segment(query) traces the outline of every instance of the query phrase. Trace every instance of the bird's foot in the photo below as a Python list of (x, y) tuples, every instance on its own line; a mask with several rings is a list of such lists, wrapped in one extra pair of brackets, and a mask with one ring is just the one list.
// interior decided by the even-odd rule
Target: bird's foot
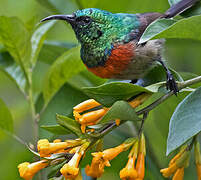
[(177, 94), (179, 91), (177, 84), (172, 74), (170, 73), (172, 72), (167, 72), (167, 77), (166, 86), (167, 90), (173, 91), (173, 92), (177, 97)]

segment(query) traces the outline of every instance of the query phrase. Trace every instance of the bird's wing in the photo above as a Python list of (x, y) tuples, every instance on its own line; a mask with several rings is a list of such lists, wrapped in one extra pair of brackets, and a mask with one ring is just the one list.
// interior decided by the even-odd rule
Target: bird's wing
[(162, 13), (158, 13), (155, 12), (151, 13), (145, 13), (137, 14), (138, 18), (140, 22), (140, 24), (139, 31), (137, 36), (137, 40), (139, 40), (145, 30), (149, 24), (150, 24), (157, 19), (163, 17), (163, 14)]

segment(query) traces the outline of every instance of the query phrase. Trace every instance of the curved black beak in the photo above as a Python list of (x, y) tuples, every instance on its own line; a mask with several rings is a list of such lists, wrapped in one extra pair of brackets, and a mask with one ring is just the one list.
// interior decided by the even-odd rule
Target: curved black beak
[(41, 22), (47, 21), (50, 20), (64, 20), (68, 22), (68, 23), (72, 23), (75, 22), (75, 15), (74, 14), (72, 15), (52, 15), (45, 18), (40, 21)]

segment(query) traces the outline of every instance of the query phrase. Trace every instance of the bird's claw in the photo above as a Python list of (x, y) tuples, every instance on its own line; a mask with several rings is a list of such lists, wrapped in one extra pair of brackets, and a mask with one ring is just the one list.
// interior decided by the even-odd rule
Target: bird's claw
[(172, 74), (171, 73), (167, 73), (167, 77), (166, 86), (167, 90), (173, 91), (173, 92), (177, 97), (177, 94), (179, 91), (177, 84)]

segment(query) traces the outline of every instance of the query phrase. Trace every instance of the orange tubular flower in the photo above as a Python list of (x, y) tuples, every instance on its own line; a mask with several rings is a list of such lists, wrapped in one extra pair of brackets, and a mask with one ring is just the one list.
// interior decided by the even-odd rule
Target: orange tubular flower
[(160, 171), (165, 178), (166, 176), (166, 178), (171, 176), (178, 168), (177, 164), (175, 163), (174, 163), (167, 168), (161, 169)]
[(148, 99), (151, 95), (150, 93), (144, 93), (140, 95), (136, 97), (136, 98), (129, 102), (130, 105), (134, 108), (138, 107), (140, 105)]
[(73, 179), (77, 177), (79, 172), (79, 162), (83, 154), (80, 152), (76, 152), (70, 161), (63, 166), (60, 170), (61, 174), (66, 178), (64, 179)]
[(79, 172), (79, 163), (81, 159), (84, 154), (85, 150), (86, 150), (90, 143), (88, 142), (86, 142), (79, 147), (79, 150), (78, 147), (73, 148), (78, 150), (77, 151), (69, 162), (64, 165), (60, 170), (61, 174), (66, 178), (64, 179), (74, 179), (78, 176)]
[(196, 164), (196, 168), (198, 180), (201, 180), (201, 164)]
[[(97, 124), (101, 119), (107, 112), (110, 109), (105, 107), (104, 107), (100, 109), (88, 112), (81, 115), (80, 113), (82, 113), (85, 111), (87, 111), (96, 107), (101, 106), (101, 104), (97, 102), (93, 99), (89, 99), (89, 100), (83, 102), (79, 104), (73, 108), (73, 114), (75, 118), (75, 120), (79, 122), (81, 125), (81, 130), (84, 134), (87, 126), (88, 126)], [(134, 108), (140, 105), (152, 95), (148, 93), (143, 93), (133, 100), (128, 103)], [(117, 127), (120, 123), (120, 120), (118, 119), (115, 120)]]
[(184, 174), (184, 167), (180, 168), (178, 168), (172, 179), (173, 180), (183, 180)]
[(115, 122), (118, 127), (120, 124), (120, 119), (116, 119)]
[(138, 178), (139, 180), (143, 180), (144, 179), (145, 171), (145, 158), (146, 152), (145, 139), (144, 134), (141, 134), (140, 140), (139, 143), (139, 148), (138, 155), (137, 159), (136, 168), (138, 174)]
[(181, 148), (181, 151), (170, 161), (169, 166), (168, 168), (162, 169), (160, 171), (165, 178), (169, 177), (173, 174), (174, 174), (173, 178), (175, 179), (173, 180), (180, 180), (180, 179), (182, 180), (184, 175), (184, 168), (188, 166), (189, 159), (190, 153), (190, 151), (186, 149), (186, 146), (185, 148)]
[(104, 108), (94, 111), (89, 112), (82, 115), (79, 115), (79, 118), (78, 116), (76, 117), (75, 115), (75, 119), (81, 124), (81, 130), (84, 134), (85, 132), (86, 126), (94, 125), (98, 123), (105, 114), (106, 114), (107, 110), (106, 108)]
[(38, 151), (41, 157), (48, 157), (52, 155), (50, 154), (57, 153), (67, 152), (72, 148), (78, 146), (79, 146), (84, 142), (80, 139), (72, 140), (68, 140), (64, 142), (60, 142), (62, 141), (59, 139), (54, 140), (53, 143), (48, 143), (50, 142), (46, 139), (43, 139), (39, 140), (37, 145)]
[(84, 111), (88, 110), (101, 105), (100, 103), (99, 103), (93, 99), (88, 99), (90, 100), (87, 100), (79, 104), (73, 108), (74, 110), (74, 112), (76, 112), (80, 113)]
[(142, 152), (138, 154), (138, 157), (136, 166), (137, 174), (138, 174), (138, 178), (143, 180), (144, 179), (145, 171), (145, 164), (144, 155)]
[(47, 165), (48, 167), (48, 162), (45, 160), (41, 160), (41, 161), (33, 163), (29, 164), (31, 163), (25, 162), (18, 165), (19, 172), (21, 177), (26, 180), (31, 180), (36, 173), (40, 170), (46, 167)]
[(94, 178), (98, 178), (101, 177), (104, 171), (104, 164), (98, 156), (95, 156), (92, 160), (91, 166), (89, 165), (86, 166), (85, 171), (88, 177), (89, 176), (90, 176)]
[(89, 112), (84, 114), (80, 117), (78, 121), (79, 121), (80, 124), (84, 124), (97, 123), (98, 120), (106, 114), (107, 110), (103, 109), (99, 109), (99, 110)]
[(128, 141), (130, 142), (126, 142), (116, 147), (105, 150), (102, 152), (98, 152), (92, 153), (92, 155), (93, 157), (91, 166), (87, 165), (85, 171), (87, 175), (92, 177), (96, 178), (100, 177), (103, 173), (104, 171), (104, 167), (106, 166), (110, 166), (110, 162), (109, 161), (113, 159), (119, 154), (123, 151), (127, 150), (133, 143), (133, 141)]
[(79, 104), (72, 109), (74, 109), (73, 113), (76, 120), (77, 121), (81, 124), (81, 129), (84, 134), (85, 132), (86, 126), (93, 125), (97, 124), (105, 114), (108, 110), (108, 108), (102, 108), (98, 110), (91, 111), (83, 114), (84, 115), (79, 114), (83, 112), (91, 109), (101, 105), (101, 104), (97, 102), (93, 99), (91, 99), (86, 101), (85, 101)]
[(194, 145), (194, 150), (195, 160), (196, 168), (198, 180), (201, 180), (201, 159), (200, 148), (200, 144), (197, 140), (197, 138)]
[(120, 172), (120, 178), (123, 180), (132, 179), (137, 178), (138, 175), (136, 170), (135, 167), (135, 157), (129, 157), (129, 159), (125, 168), (123, 168)]
[(69, 144), (66, 142), (59, 142), (57, 141), (53, 143), (48, 143), (50, 142), (46, 139), (43, 139), (39, 140), (37, 145), (38, 151), (41, 157), (47, 157), (52, 156), (50, 155), (59, 151), (59, 150), (63, 150), (68, 147)]
[(137, 178), (138, 175), (136, 170), (135, 167), (135, 162), (138, 152), (138, 141), (137, 139), (133, 146), (129, 154), (129, 159), (125, 168), (123, 168), (120, 172), (120, 178), (123, 180), (132, 180), (136, 178)]

